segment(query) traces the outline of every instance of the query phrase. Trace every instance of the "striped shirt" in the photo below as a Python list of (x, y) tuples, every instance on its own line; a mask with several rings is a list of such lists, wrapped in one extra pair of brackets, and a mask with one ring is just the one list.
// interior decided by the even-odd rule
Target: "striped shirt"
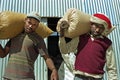
[(25, 34), (27, 33), (23, 33), (14, 38), (10, 40), (11, 42), (11, 44), (9, 54), (10, 54), (8, 64), (6, 68), (4, 78), (7, 78), (13, 80), (33, 80), (35, 79), (34, 72), (34, 63), (37, 58), (39, 53), (40, 53), (42, 57), (45, 53), (47, 53), (46, 47), (43, 39), (35, 33), (33, 33)]

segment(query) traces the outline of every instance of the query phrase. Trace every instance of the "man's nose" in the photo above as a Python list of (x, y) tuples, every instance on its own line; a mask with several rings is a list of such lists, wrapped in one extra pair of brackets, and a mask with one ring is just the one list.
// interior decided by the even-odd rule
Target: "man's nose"
[(29, 25), (29, 28), (32, 29), (32, 25)]
[(101, 30), (98, 28), (97, 27), (95, 31), (98, 32)]
[(32, 25), (29, 25), (30, 28), (32, 28)]
[(29, 27), (32, 27), (32, 25), (29, 25)]

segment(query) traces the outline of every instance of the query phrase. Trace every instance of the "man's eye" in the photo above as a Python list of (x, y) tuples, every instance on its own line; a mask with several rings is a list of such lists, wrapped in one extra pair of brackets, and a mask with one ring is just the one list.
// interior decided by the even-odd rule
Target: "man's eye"
[(30, 24), (31, 24), (31, 22), (27, 22)]

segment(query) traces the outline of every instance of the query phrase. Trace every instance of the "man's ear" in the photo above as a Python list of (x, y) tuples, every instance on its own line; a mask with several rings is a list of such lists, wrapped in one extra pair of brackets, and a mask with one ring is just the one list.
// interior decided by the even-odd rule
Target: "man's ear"
[(27, 19), (27, 16), (24, 20), (24, 23)]

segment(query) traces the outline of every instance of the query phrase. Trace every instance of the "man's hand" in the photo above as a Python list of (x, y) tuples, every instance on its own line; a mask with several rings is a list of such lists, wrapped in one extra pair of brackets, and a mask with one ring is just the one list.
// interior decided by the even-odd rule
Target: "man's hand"
[(68, 30), (69, 24), (68, 22), (64, 20), (64, 21), (61, 22), (60, 27), (60, 37), (63, 37), (64, 36), (64, 32), (67, 28)]
[(51, 76), (51, 80), (58, 80), (58, 74), (56, 69), (54, 68), (52, 71)]

